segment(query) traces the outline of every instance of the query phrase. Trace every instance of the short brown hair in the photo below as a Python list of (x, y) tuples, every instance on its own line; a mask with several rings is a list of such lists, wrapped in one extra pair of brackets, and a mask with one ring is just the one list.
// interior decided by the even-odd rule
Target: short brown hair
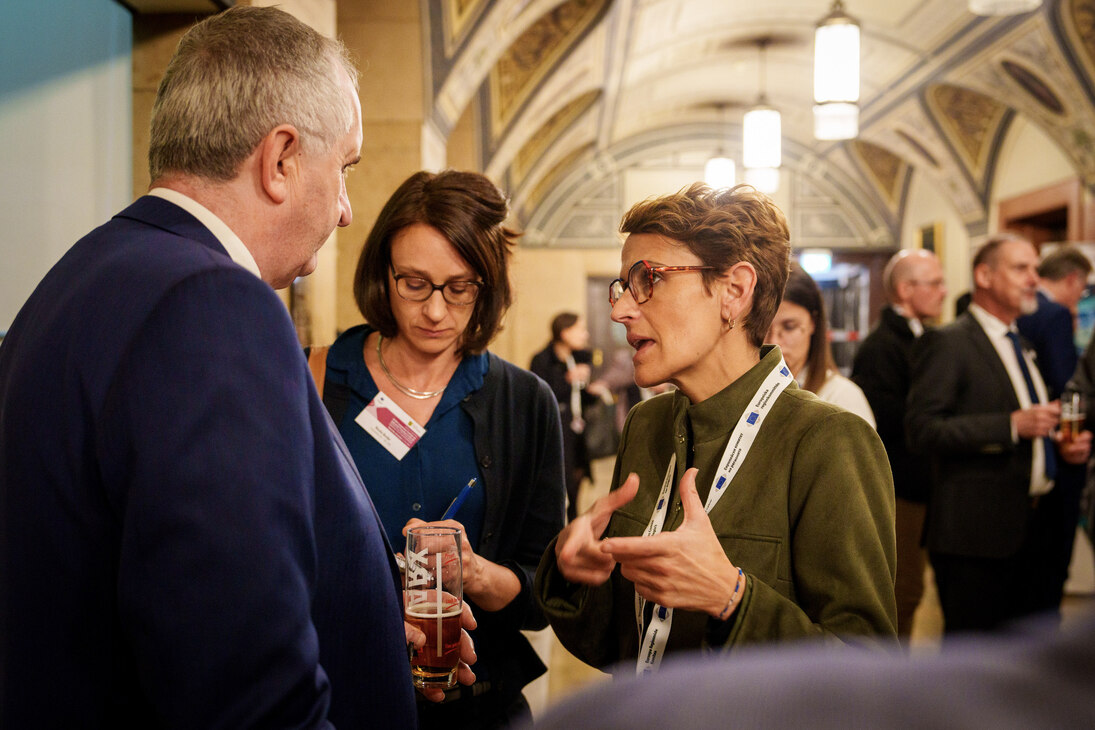
[(1038, 267), (1038, 275), (1043, 278), (1054, 281), (1060, 281), (1075, 272), (1081, 274), (1084, 279), (1092, 272), (1092, 263), (1079, 249), (1071, 245), (1064, 245), (1055, 249), (1044, 257)]
[(1005, 244), (1011, 242), (1020, 242), (1029, 243), (1028, 240), (1016, 234), (1007, 232), (1002, 232), (988, 237), (979, 247), (974, 256), (971, 267), (971, 271), (975, 271), (979, 266), (984, 265), (995, 267), (998, 259), (1001, 247)]
[(747, 262), (757, 271), (757, 281), (750, 310), (744, 315), (742, 324), (753, 344), (758, 347), (762, 344), (780, 303), (787, 278), (790, 253), (789, 231), (784, 215), (770, 198), (747, 185), (740, 185), (727, 189), (715, 189), (703, 183), (696, 183), (677, 193), (645, 201), (632, 207), (622, 219), (621, 233), (654, 233), (678, 241), (714, 270), (703, 272), (703, 281), (707, 287), (736, 263)]
[(460, 355), (481, 353), (500, 329), (501, 321), (513, 298), (507, 271), (512, 246), (519, 234), (502, 225), (508, 214), (508, 203), (501, 191), (487, 178), (479, 173), (448, 170), (437, 174), (421, 171), (408, 178), (388, 200), (367, 237), (356, 267), (353, 290), (356, 303), (365, 319), (385, 337), (391, 338), (397, 335), (397, 325), (390, 306), (388, 276), (391, 265), (391, 241), (400, 230), (417, 223), (429, 225), (442, 234), (483, 280), (484, 285), (474, 305), (474, 311), (458, 349)]

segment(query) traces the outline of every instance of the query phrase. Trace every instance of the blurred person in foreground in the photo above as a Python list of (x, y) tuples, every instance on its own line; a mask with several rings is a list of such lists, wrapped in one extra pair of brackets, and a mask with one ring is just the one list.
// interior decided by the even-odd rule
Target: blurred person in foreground
[(591, 461), (584, 433), (585, 428), (584, 411), (599, 401), (602, 394), (608, 394), (605, 386), (598, 382), (591, 382), (592, 370), (592, 354), (589, 350), (589, 332), (579, 316), (572, 312), (562, 312), (554, 317), (551, 324), (552, 339), (530, 362), (529, 370), (544, 380), (552, 390), (557, 401), (564, 430), (563, 438), (567, 500), (567, 520), (577, 517), (578, 492), (583, 480), (592, 477)]
[(407, 727), (415, 714), (398, 571), (375, 511), (316, 394), (286, 309), (273, 291), (314, 270), (317, 251), (336, 226), (351, 223), (344, 173), (360, 158), (362, 131), (355, 70), (340, 45), (275, 8), (237, 7), (203, 21), (184, 34), (160, 84), (152, 113), (149, 193), (74, 245), (42, 281), (19, 313), (0, 352), (0, 727), (110, 727)]
[(923, 580), (926, 558), (922, 540), (931, 475), (928, 461), (909, 453), (904, 423), (907, 398), (911, 380), (911, 355), (914, 344), (931, 322), (940, 318), (947, 290), (940, 262), (934, 253), (921, 249), (903, 249), (892, 256), (883, 271), (883, 285), (890, 303), (881, 310), (878, 324), (860, 344), (853, 361), (852, 378), (862, 389), (877, 419), (877, 431), (885, 446), (894, 480), (896, 501), (897, 569), (895, 590), (897, 601), (899, 635), (907, 638), (911, 632), (914, 615), (923, 594)]
[(621, 277), (609, 286), (613, 320), (625, 324), (640, 386), (670, 381), (677, 389), (639, 404), (629, 413), (613, 478), (615, 489), (565, 528), (545, 555), (537, 574), (536, 592), (561, 643), (586, 663), (622, 673), (655, 671), (665, 654), (700, 649), (724, 653), (747, 643), (825, 637), (889, 648), (895, 648), (893, 487), (883, 447), (873, 429), (862, 419), (797, 387), (777, 347), (761, 345), (785, 289), (790, 251), (786, 220), (770, 199), (745, 186), (719, 191), (698, 183), (680, 192), (635, 205), (624, 217)]
[(853, 382), (839, 373), (832, 355), (828, 334), (828, 320), (820, 288), (810, 275), (797, 262), (792, 262), (786, 288), (772, 324), (767, 333), (766, 342), (778, 345), (790, 370), (800, 387), (816, 394), (821, 399), (858, 415), (874, 427), (875, 417), (863, 391)]
[[(450, 170), (439, 173), (415, 172), (388, 200), (364, 243), (355, 274), (353, 295), (367, 323), (344, 332), (326, 353), (323, 398), (358, 467), (369, 474), (368, 487), (390, 541), (402, 551), (407, 528), (428, 523), (462, 530), (464, 597), (475, 609), (476, 684), (447, 691), (441, 705), (418, 704), (420, 728), (494, 728), (528, 715), (521, 689), (546, 670), (520, 629), (540, 629), (547, 625), (532, 596), (532, 577), (549, 540), (562, 528), (564, 495), (560, 421), (554, 395), (540, 379), (487, 351), (512, 298), (507, 268), (516, 234), (504, 225), (509, 207), (500, 190), (482, 174)], [(461, 491), (474, 478), (476, 482), (448, 520), (443, 517)]]
[(566, 699), (537, 720), (536, 730), (571, 730), (594, 727), (604, 730), (763, 728), (810, 728), (814, 730), (955, 728), (1079, 728), (1095, 726), (1095, 704), (1090, 700), (1095, 686), (1095, 616), (1090, 613), (1058, 633), (1052, 622), (1028, 622), (1003, 637), (976, 637), (945, 644), (940, 652), (909, 656), (826, 646), (785, 646), (747, 649), (730, 662), (714, 657), (685, 656), (670, 662), (653, 682), (636, 677), (601, 684)]

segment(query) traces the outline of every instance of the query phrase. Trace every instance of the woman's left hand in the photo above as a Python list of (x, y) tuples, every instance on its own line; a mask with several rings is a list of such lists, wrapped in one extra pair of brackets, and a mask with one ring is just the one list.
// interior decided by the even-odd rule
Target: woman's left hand
[(647, 537), (614, 537), (601, 541), (602, 550), (610, 555), (620, 564), (622, 576), (634, 583), (637, 593), (644, 598), (666, 607), (703, 611), (717, 618), (726, 606), (737, 582), (738, 571), (723, 550), (696, 491), (695, 482), (698, 469), (687, 469), (680, 482), (679, 491), (684, 513), (683, 521), (678, 529)]
[(481, 608), (488, 611), (497, 611), (509, 604), (520, 592), (521, 588), (520, 579), (510, 570), (478, 555), (473, 548), (462, 523), (452, 519), (428, 523), (416, 518), (411, 518), (401, 530), (404, 536), (410, 528), (423, 526), (456, 528), (460, 530), (463, 591), (464, 595), (474, 601)]

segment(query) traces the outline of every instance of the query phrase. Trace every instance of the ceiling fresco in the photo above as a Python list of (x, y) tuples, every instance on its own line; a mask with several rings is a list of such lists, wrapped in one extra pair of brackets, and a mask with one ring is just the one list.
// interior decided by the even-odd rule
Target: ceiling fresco
[[(445, 136), (467, 115), (474, 115), (481, 167), (509, 191), (521, 223), (533, 229), (525, 245), (610, 245), (631, 174), (648, 169), (702, 169), (702, 161), (722, 148), (740, 163), (740, 117), (762, 92), (783, 115), (785, 193), (796, 210), (796, 239), (830, 240), (837, 246), (875, 248), (896, 246), (911, 178), (919, 172), (938, 189), (972, 233), (985, 229), (999, 143), (1016, 118), (1032, 123), (1056, 143), (1089, 188), (1095, 182), (1095, 0), (1046, 0), (1039, 11), (987, 19), (969, 14), (963, 0), (846, 0), (845, 8), (862, 27), (860, 133), (854, 141), (820, 142), (812, 134), (813, 26), (830, 10), (830, 0), (721, 0), (428, 0), (424, 5), (431, 39), (429, 120)], [(770, 41), (762, 55), (758, 40)]]

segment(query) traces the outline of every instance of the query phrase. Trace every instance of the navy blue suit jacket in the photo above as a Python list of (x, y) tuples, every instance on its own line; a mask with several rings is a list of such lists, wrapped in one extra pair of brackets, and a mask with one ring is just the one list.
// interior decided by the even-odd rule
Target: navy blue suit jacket
[(181, 208), (159, 198), (145, 197), (77, 243), (46, 276), (14, 321), (0, 355), (0, 727), (179, 727), (409, 727), (415, 722), (396, 572), (387, 540), (357, 473), (316, 393), (286, 310), (270, 287), (232, 262), (211, 233)]
[(1020, 316), (1015, 322), (1020, 333), (1034, 348), (1037, 365), (1049, 391), (1049, 398), (1054, 399), (1060, 396), (1069, 380), (1075, 372), (1078, 362), (1078, 355), (1074, 340), (1073, 318), (1069, 308), (1050, 299), (1041, 292), (1037, 292), (1038, 308), (1032, 314)]

